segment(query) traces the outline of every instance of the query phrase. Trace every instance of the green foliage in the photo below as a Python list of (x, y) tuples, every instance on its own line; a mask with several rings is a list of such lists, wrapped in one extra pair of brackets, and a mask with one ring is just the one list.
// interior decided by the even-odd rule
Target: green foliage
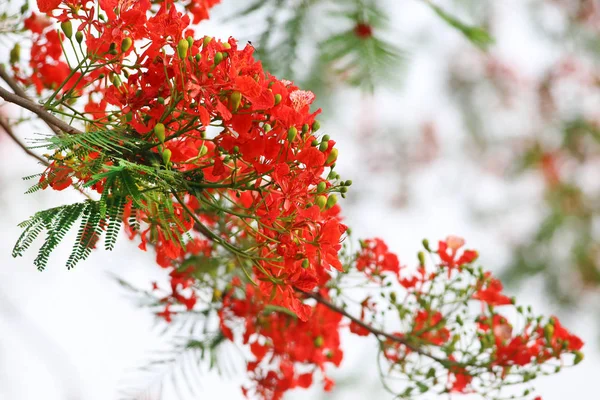
[(436, 14), (449, 25), (460, 32), (470, 41), (482, 50), (487, 50), (494, 42), (494, 40), (488, 32), (484, 28), (477, 26), (472, 26), (464, 23), (440, 7), (428, 1), (426, 1)]

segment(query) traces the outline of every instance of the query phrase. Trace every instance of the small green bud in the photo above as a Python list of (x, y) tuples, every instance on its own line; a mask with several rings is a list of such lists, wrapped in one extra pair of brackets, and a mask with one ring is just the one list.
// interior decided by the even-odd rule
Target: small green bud
[(317, 141), (316, 139), (312, 141), (311, 144), (312, 147), (315, 147), (319, 144), (318, 139)]
[(218, 65), (219, 63), (223, 61), (224, 57), (223, 53), (221, 52), (217, 52), (214, 57), (214, 65)]
[(293, 141), (296, 137), (298, 132), (296, 127), (293, 126), (289, 128), (287, 135), (287, 139), (289, 142), (293, 142)]
[(544, 327), (544, 335), (547, 342), (551, 342), (552, 339), (554, 335), (554, 330), (555, 332), (554, 326), (551, 324), (546, 324)]
[(583, 353), (579, 352), (580, 351), (576, 351), (573, 353), (575, 356), (574, 361), (574, 365), (576, 365), (580, 363), (584, 358), (584, 357)]
[(274, 98), (275, 103), (273, 104), (277, 105), (282, 101), (282, 97), (281, 94), (276, 94), (274, 97)]
[(423, 239), (422, 241), (423, 247), (424, 247), (426, 251), (430, 252), (431, 250), (430, 248), (428, 239)]
[(226, 49), (231, 49), (231, 45), (227, 42), (223, 42), (225, 43), (222, 43), (223, 48)]
[(270, 124), (264, 124), (263, 128), (265, 133), (269, 132), (272, 128)]
[(232, 148), (232, 153), (235, 154), (239, 153), (239, 148), (237, 145)]
[(122, 82), (119, 76), (115, 74), (112, 80), (113, 85), (118, 88), (121, 86)]
[(326, 183), (323, 181), (321, 181), (317, 186), (317, 193), (321, 193), (325, 191), (327, 187)]
[(181, 39), (178, 44), (177, 47), (177, 52), (180, 59), (185, 59), (187, 55), (189, 44), (187, 40), (183, 39)]
[(21, 51), (20, 44), (18, 43), (16, 43), (12, 49), (11, 49), (9, 57), (10, 64), (16, 64), (20, 59), (20, 49)]
[(171, 150), (169, 149), (165, 149), (162, 153), (163, 162), (167, 167), (168, 165), (169, 167), (172, 154)]
[(154, 133), (161, 143), (164, 143), (165, 137), (165, 126), (164, 124), (159, 122), (159, 123), (156, 124), (154, 128)]
[(202, 156), (206, 155), (208, 151), (208, 147), (207, 146), (203, 144), (200, 148), (199, 151), (198, 156), (202, 157)]
[(163, 104), (165, 103), (165, 99), (162, 97), (158, 97), (157, 100), (159, 104)]
[(195, 58), (196, 62), (200, 62), (201, 58), (201, 54), (197, 53), (199, 54), (196, 54)]
[(343, 185), (340, 189), (340, 193), (344, 194), (348, 192), (348, 188), (344, 186)]
[(325, 135), (321, 138), (323, 139), (321, 140), (326, 142), (330, 140), (330, 136), (326, 134), (327, 135)]
[(418, 259), (421, 266), (424, 266), (425, 264), (425, 256), (423, 252), (418, 252)]
[(210, 73), (208, 73), (207, 76), (210, 80), (211, 79), (214, 77), (214, 74)]
[(73, 34), (73, 29), (71, 20), (67, 20), (61, 23), (61, 29), (65, 35), (70, 40)]
[(212, 41), (212, 37), (208, 36), (206, 36), (203, 40), (203, 47), (205, 47)]
[(315, 347), (319, 348), (323, 346), (324, 344), (324, 338), (321, 336), (319, 336), (314, 339), (314, 343)]
[(79, 31), (78, 30), (75, 34), (75, 38), (78, 43), (81, 44), (83, 40), (83, 32)]
[(324, 195), (320, 195), (316, 197), (315, 204), (321, 209), (323, 209), (326, 205), (328, 201), (327, 197)]
[(327, 150), (328, 148), (328, 142), (326, 141), (322, 141), (319, 146), (319, 150), (323, 152)]
[(312, 131), (315, 132), (319, 130), (320, 128), (320, 122), (317, 120), (316, 119), (313, 123), (312, 127)]
[(110, 47), (109, 45), (109, 50), (116, 50), (116, 44), (115, 42), (111, 42)]
[(133, 42), (131, 38), (129, 37), (125, 37), (122, 42), (121, 45), (121, 51), (124, 53), (128, 51), (132, 46)]
[(308, 124), (304, 124), (302, 127), (302, 133), (305, 134), (310, 130), (308, 129), (310, 129)]
[(353, 182), (351, 181), (353, 180), (346, 180), (344, 183), (345, 186), (351, 186)]
[(191, 48), (193, 46), (194, 42), (194, 40), (192, 36), (188, 36), (186, 39), (188, 43), (189, 48)]
[(241, 104), (242, 96), (241, 92), (237, 91), (233, 91), (230, 95), (229, 102), (230, 100), (230, 105), (233, 112), (236, 112)]
[(337, 148), (333, 148), (330, 153), (326, 161), (326, 164), (330, 164), (337, 160), (338, 154), (338, 150)]
[(308, 259), (304, 259), (302, 263), (302, 267), (303, 269), (307, 269), (308, 268), (310, 264)]
[(326, 205), (326, 209), (329, 209), (336, 205), (338, 199), (336, 195), (332, 195), (328, 197)]

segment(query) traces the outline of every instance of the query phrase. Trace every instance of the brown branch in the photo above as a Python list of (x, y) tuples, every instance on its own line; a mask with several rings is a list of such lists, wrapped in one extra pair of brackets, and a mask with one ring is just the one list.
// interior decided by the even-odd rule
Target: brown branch
[(12, 93), (1, 87), (0, 88), (0, 97), (6, 101), (15, 104), (34, 113), (45, 122), (49, 125), (53, 126), (66, 133), (71, 134), (81, 134), (83, 132), (73, 127), (67, 123), (50, 114), (43, 106), (39, 105), (28, 99), (21, 97), (16, 94)]
[[(0, 78), (5, 81), (8, 86), (12, 89), (15, 94), (25, 99), (32, 101), (23, 88), (17, 83), (15, 79), (8, 75), (4, 67), (4, 65), (0, 65)], [(50, 129), (53, 131), (55, 135), (60, 136), (60, 130), (53, 125), (47, 123)]]
[(355, 317), (342, 308), (337, 306), (320, 295), (315, 293), (306, 292), (299, 289), (295, 288), (296, 291), (307, 297), (315, 300), (319, 303), (327, 307), (333, 311), (344, 316), (349, 319), (354, 323), (365, 329), (377, 337), (383, 337), (394, 342), (399, 343), (405, 346), (409, 349), (433, 360), (445, 367), (455, 364), (456, 365), (460, 365), (462, 364), (448, 360), (442, 359), (434, 355), (411, 343), (402, 337), (388, 333), (382, 330), (376, 328)]
[(28, 148), (17, 138), (12, 129), (5, 119), (0, 117), (0, 126), (8, 135), (25, 153), (34, 158), (47, 167), (50, 165), (47, 161), (38, 155), (33, 152)]

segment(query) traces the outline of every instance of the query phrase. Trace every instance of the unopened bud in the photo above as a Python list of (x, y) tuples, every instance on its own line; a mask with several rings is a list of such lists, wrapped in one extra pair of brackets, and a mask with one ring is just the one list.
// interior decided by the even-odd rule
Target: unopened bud
[(241, 104), (242, 96), (241, 92), (237, 91), (233, 91), (230, 96), (230, 105), (233, 112), (236, 112)]
[(10, 64), (16, 64), (20, 59), (20, 44), (18, 43), (16, 43), (12, 49), (11, 49), (9, 57)]
[(208, 36), (206, 36), (203, 40), (203, 47), (205, 47), (212, 41), (212, 37)]
[(329, 209), (336, 205), (336, 204), (338, 200), (336, 195), (332, 195), (328, 197), (326, 205), (326, 209)]
[(575, 351), (573, 354), (575, 355), (574, 361), (574, 365), (576, 365), (580, 363), (584, 358), (584, 354), (579, 351)]
[(194, 40), (192, 36), (188, 36), (186, 39), (190, 48), (193, 46), (194, 42)]
[(323, 139), (321, 140), (326, 142), (330, 140), (330, 136), (329, 135), (325, 135), (321, 138)]
[(307, 269), (308, 268), (310, 264), (308, 259), (304, 259), (302, 263), (302, 267), (303, 269)]
[(270, 124), (264, 124), (263, 128), (265, 133), (269, 132), (272, 128)]
[(121, 51), (124, 53), (128, 51), (132, 46), (133, 42), (131, 38), (129, 37), (125, 37), (127, 38), (124, 38), (121, 44)]
[(319, 130), (320, 128), (320, 122), (317, 120), (316, 119), (313, 123), (312, 127), (312, 131), (315, 132)]
[(324, 338), (322, 336), (318, 336), (314, 339), (314, 343), (315, 347), (319, 348), (323, 346), (324, 344)]
[(307, 133), (309, 129), (310, 129), (308, 124), (304, 124), (302, 127), (302, 133), (305, 134)]
[(161, 143), (164, 143), (165, 137), (166, 137), (165, 132), (165, 126), (164, 124), (159, 122), (159, 123), (156, 124), (154, 128), (154, 133)]
[(326, 161), (326, 164), (330, 164), (336, 161), (338, 156), (338, 150), (337, 148), (333, 148), (330, 153)]
[(273, 104), (277, 105), (281, 102), (282, 98), (281, 94), (276, 94), (274, 97), (274, 98), (275, 103)]
[(170, 149), (166, 149), (162, 152), (162, 156), (164, 164), (167, 166), (170, 164), (172, 153)]
[(424, 266), (425, 264), (425, 256), (423, 252), (418, 252), (418, 259), (421, 266)]
[(345, 186), (351, 186), (353, 182), (351, 181), (353, 180), (346, 180), (344, 183)]
[(200, 147), (198, 155), (201, 157), (207, 154), (208, 150), (208, 147), (204, 144)]
[(118, 88), (121, 86), (122, 82), (119, 76), (115, 74), (112, 80), (113, 85)]
[(555, 332), (554, 326), (550, 324), (546, 324), (544, 327), (544, 335), (547, 342), (551, 342), (552, 339), (554, 335), (554, 330)]
[(429, 243), (428, 239), (423, 239), (422, 242), (424, 248), (429, 252), (431, 251), (429, 244)]
[(287, 139), (289, 142), (293, 142), (293, 141), (296, 137), (298, 132), (296, 127), (293, 126), (289, 128), (287, 135)]
[(181, 39), (178, 44), (177, 47), (177, 52), (180, 59), (185, 59), (187, 55), (189, 44), (187, 40), (185, 39)]
[(162, 97), (158, 97), (157, 100), (159, 104), (163, 104), (165, 103), (165, 99)]
[(83, 32), (79, 31), (78, 30), (75, 34), (75, 38), (78, 43), (81, 44), (83, 40)]
[(230, 43), (226, 42), (222, 43), (223, 48), (226, 49), (231, 49), (231, 47)]
[(195, 58), (196, 62), (200, 62), (201, 58), (201, 54), (197, 53), (199, 54), (196, 54)]
[(61, 29), (65, 35), (68, 39), (71, 39), (73, 32), (72, 22), (69, 20), (67, 20), (61, 23)]
[(327, 197), (324, 195), (320, 195), (316, 197), (315, 204), (321, 209), (323, 209), (326, 205), (328, 201)]
[(317, 193), (321, 193), (325, 191), (327, 187), (326, 183), (323, 181), (321, 181), (317, 186)]
[(322, 141), (319, 146), (319, 150), (323, 152), (327, 150), (328, 148), (328, 142), (326, 141)]
[(221, 52), (217, 52), (214, 57), (214, 64), (217, 65), (221, 62), (223, 61), (224, 57), (223, 53)]

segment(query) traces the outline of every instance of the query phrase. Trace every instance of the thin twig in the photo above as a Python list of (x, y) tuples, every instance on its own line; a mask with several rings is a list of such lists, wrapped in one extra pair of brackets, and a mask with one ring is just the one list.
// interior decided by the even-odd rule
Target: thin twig
[(47, 167), (50, 165), (45, 159), (38, 155), (33, 152), (28, 148), (17, 138), (12, 129), (5, 119), (0, 117), (0, 126), (17, 145), (26, 153), (30, 156), (38, 160), (39, 162)]
[[(19, 85), (17, 81), (8, 74), (5, 69), (4, 65), (0, 65), (0, 78), (5, 81), (5, 82), (13, 91), (17, 95), (25, 99), (32, 101), (23, 88)], [(60, 136), (60, 131), (54, 125), (48, 124), (49, 128), (53, 131), (55, 135)]]

